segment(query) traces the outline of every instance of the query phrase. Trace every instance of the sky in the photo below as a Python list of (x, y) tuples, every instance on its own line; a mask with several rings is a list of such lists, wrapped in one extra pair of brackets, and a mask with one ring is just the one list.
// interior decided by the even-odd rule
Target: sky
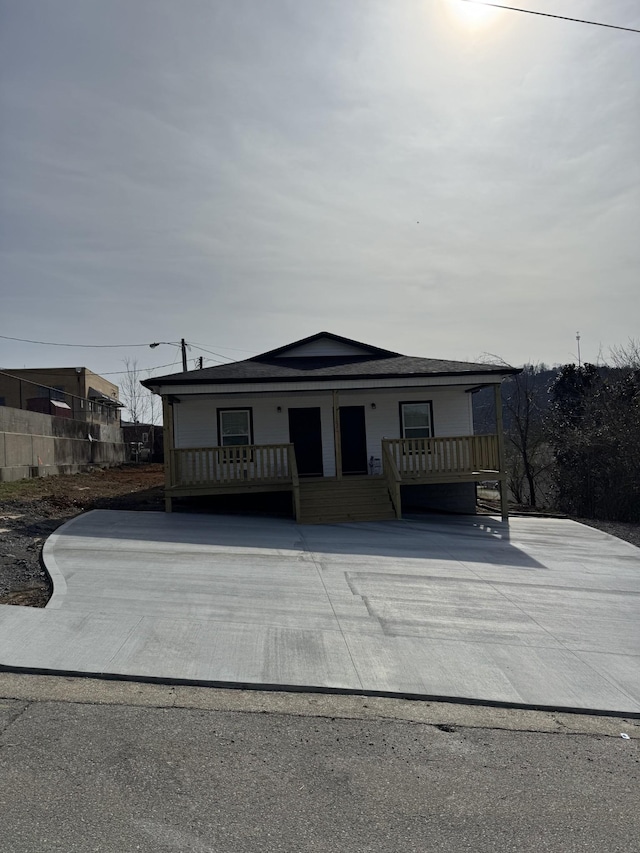
[[(0, 0), (0, 335), (76, 346), (47, 346), (0, 339), (0, 368), (84, 365), (117, 381), (127, 359), (161, 374), (180, 369), (179, 339), (189, 342), (189, 367), (202, 355), (206, 366), (251, 355), (324, 330), (418, 357), (476, 360), (492, 353), (511, 364), (575, 362), (578, 330), (583, 362), (606, 356), (609, 347), (640, 337), (640, 34), (446, 0), (135, 0)], [(511, 0), (509, 5), (640, 28), (640, 4), (634, 0)]]

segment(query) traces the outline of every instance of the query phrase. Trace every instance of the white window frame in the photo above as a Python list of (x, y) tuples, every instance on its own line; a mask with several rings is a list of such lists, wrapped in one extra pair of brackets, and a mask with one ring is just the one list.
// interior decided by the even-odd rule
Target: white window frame
[[(399, 403), (400, 415), (400, 432), (403, 439), (419, 439), (434, 438), (433, 409), (433, 405), (431, 400), (422, 400), (420, 401), (403, 401)], [(428, 436), (417, 436), (407, 435), (407, 429), (417, 429), (414, 427), (406, 427), (405, 422), (405, 408), (411, 406), (427, 406), (429, 414), (428, 432)]]
[[(222, 447), (241, 447), (253, 444), (253, 420), (251, 407), (231, 407), (227, 408), (221, 408), (217, 410), (218, 432), (218, 445)], [(223, 416), (228, 413), (236, 414), (240, 412), (246, 412), (247, 416), (247, 426), (246, 441), (242, 442), (235, 441), (231, 443), (225, 444), (225, 438), (234, 438), (245, 435), (240, 433), (225, 436), (223, 430)]]

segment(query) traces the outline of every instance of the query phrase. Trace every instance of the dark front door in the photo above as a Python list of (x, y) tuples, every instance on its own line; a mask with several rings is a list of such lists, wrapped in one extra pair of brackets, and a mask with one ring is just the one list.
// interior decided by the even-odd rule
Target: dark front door
[(288, 409), (289, 421), (289, 432), (290, 440), (294, 447), (299, 476), (323, 476), (322, 440), (321, 433), (321, 411), (319, 407), (310, 407), (308, 408), (292, 408)]
[(339, 410), (340, 418), (340, 431), (342, 458), (342, 474), (367, 474), (367, 454), (365, 420), (365, 413), (364, 406), (340, 406)]

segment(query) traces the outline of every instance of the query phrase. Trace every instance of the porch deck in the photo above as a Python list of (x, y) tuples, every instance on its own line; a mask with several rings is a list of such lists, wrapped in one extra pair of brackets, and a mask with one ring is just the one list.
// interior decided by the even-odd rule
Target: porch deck
[[(339, 474), (334, 477), (304, 479), (301, 486), (293, 444), (170, 449), (167, 455), (165, 494), (167, 511), (171, 511), (171, 498), (278, 491), (291, 491), (294, 515), (299, 522), (304, 516), (312, 515), (314, 521), (321, 518), (318, 508), (335, 505), (336, 514), (355, 515), (346, 509), (350, 500), (357, 505), (356, 517), (365, 518), (367, 503), (375, 517), (401, 517), (401, 485), (473, 482), (485, 479), (504, 479), (504, 474), (500, 471), (498, 438), (495, 434), (415, 439), (382, 439), (382, 472), (380, 476), (363, 477), (353, 478)], [(301, 493), (304, 503), (301, 508)]]

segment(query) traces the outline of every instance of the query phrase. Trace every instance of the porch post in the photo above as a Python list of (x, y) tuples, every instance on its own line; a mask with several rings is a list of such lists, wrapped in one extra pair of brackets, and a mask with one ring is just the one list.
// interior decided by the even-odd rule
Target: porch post
[(169, 403), (167, 397), (162, 397), (163, 413), (163, 436), (164, 458), (165, 486), (165, 512), (172, 512), (172, 499), (169, 495), (168, 491), (174, 483), (175, 479), (175, 473), (174, 469), (175, 459), (173, 451), (174, 449), (174, 440), (173, 405)]
[(339, 405), (339, 392), (335, 390), (332, 392), (333, 396), (333, 408), (334, 430), (335, 463), (336, 465), (336, 476), (338, 480), (342, 479), (342, 454), (340, 432)]
[(508, 522), (508, 501), (506, 477), (506, 465), (504, 444), (503, 423), (503, 417), (501, 391), (501, 382), (494, 385), (495, 411), (497, 440), (498, 446), (499, 474), (500, 494), (501, 512), (502, 520)]

